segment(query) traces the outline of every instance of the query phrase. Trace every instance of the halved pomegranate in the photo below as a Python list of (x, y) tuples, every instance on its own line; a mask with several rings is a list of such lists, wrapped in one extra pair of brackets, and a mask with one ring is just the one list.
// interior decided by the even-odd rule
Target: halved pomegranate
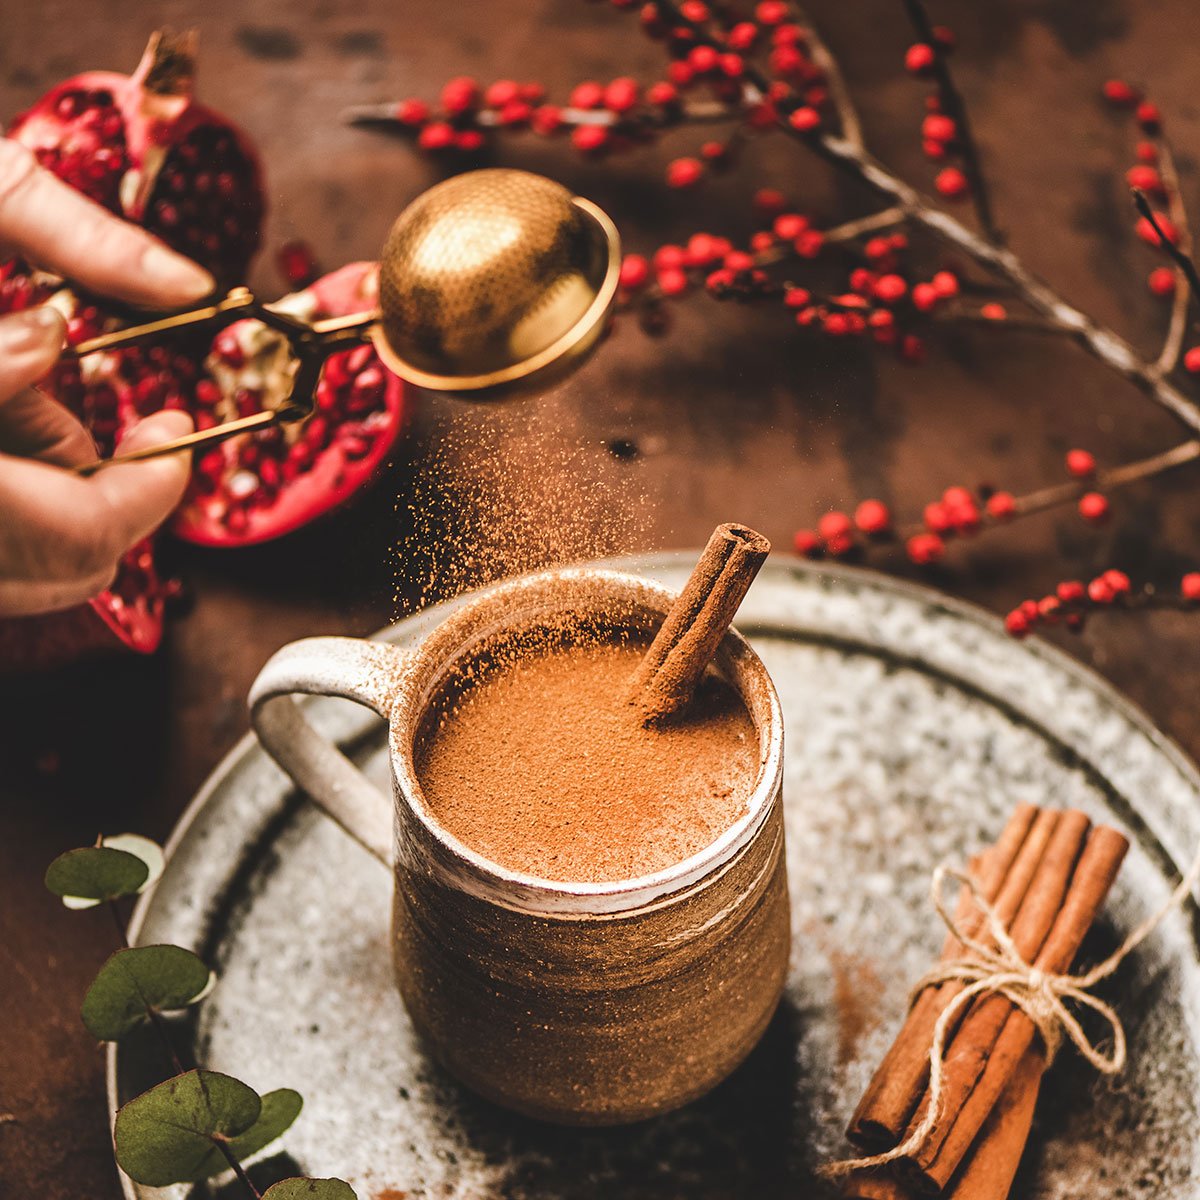
[[(248, 545), (284, 535), (342, 503), (368, 481), (389, 452), (403, 426), (407, 408), (402, 382), (384, 366), (370, 344), (335, 353), (327, 360), (316, 391), (314, 415), (302, 422), (223, 442), (199, 458), (189, 489), (171, 527), (184, 540), (212, 546)], [(195, 420), (201, 428), (282, 404), (290, 388), (291, 357), (284, 337), (255, 321), (242, 321), (218, 335), (204, 364), (210, 376), (195, 383)], [(365, 311), (377, 305), (377, 264), (364, 262), (347, 265), (274, 306), (307, 321)]]

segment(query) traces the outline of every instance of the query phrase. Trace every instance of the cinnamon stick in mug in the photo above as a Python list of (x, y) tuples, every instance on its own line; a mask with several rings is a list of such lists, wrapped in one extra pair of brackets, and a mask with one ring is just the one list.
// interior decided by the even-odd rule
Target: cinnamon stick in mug
[(740, 524), (722, 524), (715, 529), (695, 569), (671, 608), (632, 680), (631, 701), (640, 709), (644, 722), (651, 723), (676, 713), (686, 705), (707, 668), (744, 597), (771, 549), (769, 541), (762, 535)]

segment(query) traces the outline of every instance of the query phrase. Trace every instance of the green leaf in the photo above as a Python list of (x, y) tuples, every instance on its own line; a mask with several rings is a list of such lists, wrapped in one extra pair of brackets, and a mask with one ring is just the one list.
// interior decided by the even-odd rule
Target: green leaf
[(356, 1194), (351, 1187), (342, 1180), (334, 1178), (324, 1179), (294, 1178), (284, 1180), (274, 1185), (263, 1195), (262, 1200), (357, 1200)]
[[(239, 1162), (248, 1159), (282, 1135), (294, 1122), (302, 1109), (303, 1101), (301, 1095), (292, 1089), (283, 1088), (262, 1095), (260, 1116), (251, 1127), (230, 1141), (229, 1145)], [(214, 1148), (214, 1160), (205, 1177), (218, 1173), (227, 1167), (226, 1159)]]
[(171, 1010), (186, 1007), (206, 993), (212, 977), (208, 967), (194, 953), (173, 945), (152, 945), (119, 950), (107, 960), (89, 989), (82, 1005), (82, 1019), (88, 1029), (98, 1041), (118, 1041), (148, 1017), (148, 1009)]
[(85, 847), (66, 852), (51, 862), (45, 876), (45, 886), (70, 905), (72, 901), (82, 901), (82, 907), (137, 893), (149, 877), (149, 867), (142, 859), (123, 850), (105, 847)]
[(162, 848), (153, 840), (136, 834), (127, 833), (101, 837), (101, 846), (126, 852), (144, 860), (148, 869), (148, 877), (138, 890), (142, 892), (160, 877), (164, 864), (164, 856)]
[(135, 1182), (158, 1187), (204, 1179), (224, 1168), (226, 1162), (214, 1145), (214, 1138), (233, 1139), (253, 1128), (264, 1106), (256, 1091), (230, 1076), (206, 1070), (192, 1070), (166, 1081), (125, 1104), (118, 1113), (113, 1131), (117, 1163)]

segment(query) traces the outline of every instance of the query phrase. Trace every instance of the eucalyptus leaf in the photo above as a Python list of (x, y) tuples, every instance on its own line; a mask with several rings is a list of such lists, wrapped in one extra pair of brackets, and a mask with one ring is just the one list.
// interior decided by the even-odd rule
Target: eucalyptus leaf
[(165, 861), (163, 851), (159, 844), (141, 835), (130, 833), (115, 835), (106, 835), (101, 838), (101, 846), (122, 851), (134, 855), (146, 863), (148, 870), (148, 877), (138, 890), (142, 892), (157, 880), (162, 873)]
[[(229, 1140), (228, 1147), (240, 1162), (248, 1159), (275, 1140), (292, 1125), (304, 1105), (299, 1092), (285, 1088), (266, 1093), (261, 1098), (261, 1113), (252, 1126)], [(210, 1177), (228, 1168), (228, 1162), (217, 1148), (213, 1147), (210, 1157), (199, 1164), (200, 1174), (191, 1177), (197, 1179)]]
[(167, 1080), (125, 1104), (118, 1112), (113, 1132), (117, 1163), (135, 1182), (157, 1187), (207, 1178), (227, 1165), (214, 1144), (214, 1138), (234, 1139), (252, 1128), (262, 1112), (263, 1102), (251, 1087), (229, 1076), (206, 1070), (193, 1070)]
[(71, 907), (87, 907), (123, 896), (136, 894), (149, 878), (150, 868), (140, 857), (123, 850), (101, 846), (80, 848), (65, 852), (52, 862), (46, 872), (44, 885)]
[(294, 1178), (281, 1181), (273, 1186), (263, 1195), (262, 1200), (357, 1200), (356, 1194), (350, 1186), (340, 1179), (333, 1178), (323, 1179)]
[(83, 1002), (81, 1016), (87, 1028), (98, 1041), (118, 1041), (148, 1017), (149, 1008), (168, 1011), (185, 1007), (205, 995), (212, 976), (207, 966), (194, 953), (173, 945), (152, 945), (119, 950), (107, 960), (89, 989)]

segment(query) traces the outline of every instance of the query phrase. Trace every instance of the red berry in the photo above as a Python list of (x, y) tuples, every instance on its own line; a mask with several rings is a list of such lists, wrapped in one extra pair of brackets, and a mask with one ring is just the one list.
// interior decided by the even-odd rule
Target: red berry
[(759, 35), (759, 28), (754, 22), (743, 21), (738, 23), (731, 28), (727, 37), (727, 42), (732, 49), (739, 52), (744, 52), (752, 48)]
[(875, 281), (875, 295), (886, 304), (895, 304), (896, 301), (903, 299), (909, 288), (902, 275), (883, 275)]
[(933, 28), (934, 42), (944, 51), (948, 52), (954, 49), (957, 43), (956, 35), (948, 26), (942, 25), (938, 25)]
[(756, 214), (761, 220), (770, 220), (781, 214), (786, 206), (786, 198), (781, 191), (771, 188), (762, 188), (755, 193), (753, 199), (753, 207)]
[(1057, 622), (1057, 615), (1062, 603), (1056, 595), (1049, 595), (1042, 598), (1037, 604), (1039, 618), (1052, 624)]
[(1119, 570), (1110, 568), (1103, 573), (1102, 577), (1115, 594), (1128, 594), (1131, 590), (1131, 582), (1127, 574)]
[(621, 267), (619, 278), (620, 286), (629, 291), (638, 291), (648, 282), (650, 272), (649, 263), (643, 255), (629, 254), (624, 257)]
[(944, 503), (952, 508), (957, 508), (974, 506), (975, 500), (969, 489), (961, 486), (952, 486), (944, 490), (942, 499)]
[(1147, 132), (1157, 132), (1161, 126), (1162, 116), (1160, 109), (1154, 104), (1148, 101), (1144, 101), (1136, 107), (1135, 117), (1141, 127)]
[(912, 303), (920, 312), (928, 312), (935, 308), (939, 301), (939, 297), (935, 288), (929, 283), (922, 282), (915, 285), (912, 290)]
[(580, 125), (573, 130), (571, 136), (572, 143), (577, 150), (587, 154), (598, 153), (607, 145), (609, 138), (608, 131), (603, 126), (595, 125)]
[(991, 302), (983, 305), (980, 310), (980, 315), (986, 319), (1001, 321), (1006, 319), (1008, 314), (1006, 308), (1001, 304), (995, 302)]
[(826, 552), (835, 557), (843, 557), (852, 551), (855, 547), (854, 537), (850, 535), (839, 535), (826, 540), (825, 547)]
[(705, 280), (705, 286), (710, 292), (718, 293), (724, 288), (728, 287), (736, 281), (736, 272), (723, 268), (709, 274)]
[(1142, 141), (1137, 144), (1135, 152), (1138, 161), (1144, 163), (1153, 165), (1157, 163), (1159, 159), (1159, 154), (1157, 146), (1152, 141)]
[(490, 85), (484, 93), (484, 104), (491, 108), (501, 109), (521, 98), (521, 87), (513, 80), (499, 80)]
[(1130, 187), (1156, 194), (1160, 194), (1164, 191), (1162, 181), (1157, 170), (1147, 165), (1135, 165), (1126, 172), (1126, 181)]
[[(1140, 217), (1135, 225), (1135, 232), (1140, 239), (1155, 247), (1159, 247), (1162, 243), (1158, 232), (1148, 218)], [(1155, 220), (1165, 240), (1173, 245), (1177, 244), (1179, 237), (1178, 229), (1169, 217), (1161, 213), (1155, 213)]]
[(891, 527), (891, 515), (889, 509), (883, 502), (873, 499), (868, 499), (860, 503), (855, 510), (854, 522), (860, 530), (867, 534), (876, 535), (884, 533)]
[(808, 258), (814, 258), (819, 255), (824, 245), (824, 236), (820, 231), (810, 229), (803, 232), (794, 242), (794, 248), (801, 257)]
[(693, 186), (700, 181), (704, 173), (703, 163), (698, 159), (690, 157), (684, 157), (672, 161), (668, 166), (666, 172), (666, 181), (671, 188), (685, 188)]
[(945, 546), (941, 538), (932, 533), (922, 533), (909, 538), (906, 548), (910, 560), (921, 565), (929, 564), (940, 560), (944, 553)]
[(757, 255), (772, 248), (775, 244), (776, 240), (774, 234), (769, 231), (761, 230), (751, 235), (750, 242), (750, 247)]
[(1019, 638), (1024, 636), (1030, 631), (1032, 624), (1027, 615), (1020, 609), (1015, 609), (1007, 614), (1004, 621), (1006, 631), (1011, 635)]
[(908, 48), (905, 55), (905, 69), (911, 74), (918, 76), (923, 76), (931, 70), (936, 60), (936, 55), (934, 49), (926, 43), (915, 43)]
[(1200, 346), (1196, 346), (1189, 349), (1183, 356), (1183, 364), (1186, 370), (1192, 373), (1200, 373)]
[(1012, 493), (1005, 491), (994, 492), (988, 499), (986, 505), (987, 512), (994, 520), (1005, 521), (1016, 516), (1016, 505), (1015, 498)]
[(689, 263), (688, 253), (683, 247), (673, 244), (666, 244), (659, 248), (653, 256), (652, 263), (656, 273), (666, 269), (680, 269)]
[(1076, 477), (1083, 478), (1091, 476), (1096, 471), (1096, 462), (1094, 456), (1088, 451), (1081, 449), (1072, 449), (1067, 454), (1065, 460), (1068, 472)]
[(809, 226), (809, 220), (800, 214), (790, 213), (783, 213), (776, 217), (773, 224), (773, 230), (776, 235), (783, 240), (792, 241), (801, 235)]
[(689, 62), (682, 60), (676, 60), (668, 64), (667, 75), (671, 84), (678, 88), (687, 88), (694, 82), (695, 70)]
[(688, 277), (682, 270), (675, 268), (668, 268), (657, 273), (657, 284), (665, 296), (678, 296), (688, 289)]
[(1063, 581), (1056, 586), (1056, 594), (1063, 603), (1076, 603), (1085, 597), (1086, 590), (1081, 581)]
[(881, 260), (891, 258), (892, 247), (889, 239), (884, 237), (874, 237), (865, 242), (864, 252), (868, 259), (877, 263)]
[(958, 277), (954, 272), (946, 270), (936, 272), (931, 281), (933, 288), (939, 297), (945, 299), (953, 298), (958, 295), (960, 288)]
[(480, 101), (480, 89), (477, 81), (470, 77), (463, 76), (451, 79), (444, 86), (441, 93), (441, 105), (449, 115), (460, 115), (474, 109)]
[(467, 129), (459, 131), (455, 136), (454, 143), (457, 149), (466, 152), (474, 152), (480, 149), (484, 143), (484, 135), (479, 129)]
[(668, 107), (678, 103), (678, 93), (673, 84), (663, 81), (654, 84), (647, 90), (646, 97), (648, 103), (660, 107)]
[(1115, 598), (1116, 593), (1104, 577), (1098, 577), (1090, 582), (1087, 587), (1087, 596), (1093, 603), (1102, 605), (1111, 603)]
[(803, 308), (809, 304), (811, 300), (811, 294), (808, 290), (801, 288), (790, 288), (785, 291), (784, 296), (784, 302), (787, 307), (792, 308)]
[(726, 269), (736, 274), (749, 271), (754, 267), (755, 263), (753, 256), (741, 251), (732, 251), (725, 255), (723, 264)]
[(821, 537), (827, 541), (834, 538), (849, 536), (853, 534), (853, 523), (848, 515), (843, 512), (834, 510), (823, 515), (818, 522), (817, 531)]
[(421, 149), (428, 151), (435, 151), (444, 149), (452, 145), (455, 139), (455, 132), (452, 126), (444, 122), (431, 122), (422, 129), (417, 140)]
[(624, 113), (635, 107), (639, 100), (640, 88), (637, 80), (629, 77), (621, 77), (612, 81), (605, 89), (603, 95), (604, 106), (615, 113)]
[(1189, 572), (1182, 577), (1181, 584), (1181, 593), (1184, 599), (1194, 602), (1200, 602), (1200, 572)]
[(719, 52), (710, 45), (700, 45), (694, 47), (689, 53), (687, 62), (697, 73), (704, 74), (715, 70), (719, 62)]
[(930, 140), (924, 140), (922, 143), (922, 150), (926, 157), (932, 161), (941, 161), (947, 157), (947, 152), (946, 145), (942, 142)]
[(956, 123), (949, 117), (939, 113), (931, 113), (924, 118), (921, 129), (923, 139), (942, 143), (952, 141), (957, 133)]
[(948, 506), (938, 500), (926, 505), (923, 512), (923, 519), (926, 526), (932, 533), (939, 534), (948, 532), (954, 528), (954, 521)]
[(716, 163), (725, 158), (728, 151), (728, 146), (724, 143), (714, 140), (702, 143), (700, 150), (701, 157), (708, 161)]
[(561, 128), (563, 124), (561, 109), (554, 105), (542, 105), (533, 112), (530, 125), (537, 134), (548, 135), (552, 134)]
[(570, 94), (569, 103), (571, 107), (588, 110), (598, 109), (604, 105), (605, 89), (600, 83), (593, 81), (586, 81), (577, 85)]
[(419, 126), (428, 120), (430, 113), (428, 105), (422, 100), (415, 98), (409, 98), (398, 103), (395, 110), (395, 118), (402, 123), (411, 126)]
[(1086, 494), (1080, 499), (1078, 507), (1081, 516), (1088, 521), (1095, 523), (1103, 522), (1109, 515), (1110, 507), (1107, 498), (1099, 493), (1091, 492)]
[(703, 23), (709, 19), (710, 13), (708, 6), (701, 0), (684, 0), (679, 10), (684, 19), (693, 23)]
[(1176, 279), (1174, 269), (1167, 267), (1158, 267), (1151, 271), (1147, 280), (1150, 291), (1155, 295), (1166, 298), (1174, 295), (1176, 284)]
[(720, 56), (719, 64), (721, 72), (729, 79), (740, 79), (745, 71), (745, 63), (741, 56), (735, 53), (725, 53)]
[(1117, 79), (1110, 79), (1103, 84), (1102, 93), (1105, 99), (1115, 105), (1125, 107), (1134, 105), (1139, 100), (1139, 95), (1135, 89), (1125, 81)]
[(935, 187), (939, 193), (949, 199), (958, 199), (963, 197), (969, 192), (969, 183), (963, 171), (956, 167), (948, 167), (939, 172), (935, 180)]
[(797, 554), (803, 557), (816, 557), (822, 549), (822, 542), (816, 533), (807, 529), (800, 529), (794, 534), (793, 546)]
[(787, 4), (780, 0), (762, 0), (755, 8), (755, 18), (761, 25), (772, 26), (781, 24), (787, 17), (788, 13)]
[(818, 128), (821, 123), (820, 115), (813, 107), (803, 106), (794, 110), (789, 116), (788, 121), (792, 128), (802, 132), (810, 132)]
[(914, 364), (918, 364), (924, 361), (926, 352), (925, 343), (919, 337), (910, 334), (903, 337), (900, 342), (899, 353), (902, 360)]

